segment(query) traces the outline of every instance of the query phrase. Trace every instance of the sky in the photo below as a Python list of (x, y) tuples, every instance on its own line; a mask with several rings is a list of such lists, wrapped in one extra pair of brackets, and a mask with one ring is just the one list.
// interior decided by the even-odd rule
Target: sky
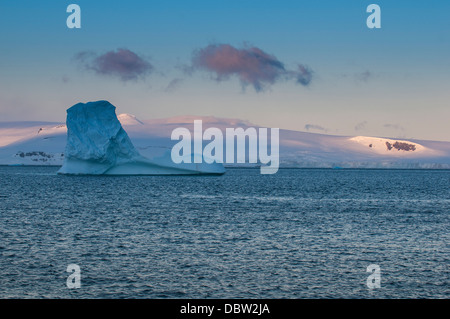
[[(310, 1), (225, 0), (103, 1), (46, 1), (0, 0), (0, 121), (64, 121), (67, 108), (79, 102), (107, 100), (117, 107), (117, 113), (131, 113), (142, 119), (161, 118), (184, 115), (211, 116), (243, 119), (262, 126), (337, 135), (363, 135), (450, 141), (450, 18), (450, 1), (435, 0), (385, 1), (326, 0)], [(381, 29), (369, 29), (366, 24), (367, 16), (366, 8), (373, 2), (381, 7)], [(66, 8), (73, 3), (81, 7), (81, 28), (68, 29)]]

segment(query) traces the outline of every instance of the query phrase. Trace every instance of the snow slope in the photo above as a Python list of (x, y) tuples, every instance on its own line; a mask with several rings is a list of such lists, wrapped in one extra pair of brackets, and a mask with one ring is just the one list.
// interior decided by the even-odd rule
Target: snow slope
[(441, 142), (414, 140), (407, 140), (391, 138), (358, 136), (354, 137), (336, 136), (289, 131), (283, 131), (280, 135), (282, 145), (280, 151), (282, 165), (293, 167), (321, 167), (362, 168), (423, 168), (446, 169), (450, 168), (450, 142)]
[(15, 122), (13, 123), (0, 123), (0, 159), (0, 164), (5, 165), (15, 165), (19, 164), (28, 165), (62, 165), (64, 158), (64, 151), (66, 143), (66, 138), (67, 130), (65, 125), (61, 123), (41, 122)]
[[(337, 136), (286, 130), (280, 129), (280, 167), (322, 167), (331, 168), (335, 167), (350, 168), (419, 168), (450, 169), (450, 142), (445, 142), (360, 136)], [(16, 123), (0, 123), (0, 164), (53, 165), (63, 165), (67, 130), (63, 123), (14, 122)], [(193, 131), (193, 120), (203, 120), (203, 129), (210, 127), (216, 127), (225, 132), (225, 128), (250, 127), (258, 127), (248, 122), (237, 119), (225, 119), (212, 117), (190, 116), (184, 116), (162, 119), (141, 120), (130, 114), (120, 114), (118, 118), (129, 137), (136, 150), (144, 157), (154, 159), (167, 157), (172, 147), (177, 141), (170, 141), (171, 131), (178, 127), (185, 127)]]

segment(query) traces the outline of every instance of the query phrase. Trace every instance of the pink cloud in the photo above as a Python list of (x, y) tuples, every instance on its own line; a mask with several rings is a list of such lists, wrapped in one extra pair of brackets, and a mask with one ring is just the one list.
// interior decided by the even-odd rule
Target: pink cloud
[(286, 70), (283, 63), (278, 60), (275, 56), (271, 55), (256, 47), (239, 49), (227, 44), (213, 44), (195, 51), (192, 61), (192, 69), (200, 69), (215, 73), (217, 81), (225, 80), (232, 76), (237, 76), (240, 80), (243, 86), (252, 85), (257, 92), (262, 91), (267, 87), (282, 79), (288, 79), (295, 78), (299, 84), (308, 85), (312, 77), (312, 73), (310, 69), (300, 64), (298, 71), (290, 71)]
[(127, 49), (117, 49), (119, 50), (106, 52), (105, 54), (98, 56), (94, 53), (90, 52), (81, 52), (76, 55), (75, 59), (79, 61), (87, 69), (93, 71), (97, 74), (104, 75), (115, 76), (119, 77), (122, 81), (135, 80), (140, 78), (144, 78), (153, 70), (153, 66), (147, 61), (133, 52)]

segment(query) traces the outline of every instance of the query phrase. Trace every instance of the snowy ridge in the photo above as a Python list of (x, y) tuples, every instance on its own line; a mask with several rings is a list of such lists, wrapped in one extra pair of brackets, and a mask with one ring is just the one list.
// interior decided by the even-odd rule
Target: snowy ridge
[(119, 114), (117, 117), (119, 121), (122, 125), (144, 125), (144, 123), (137, 119), (136, 116), (129, 114), (123, 113), (125, 114)]

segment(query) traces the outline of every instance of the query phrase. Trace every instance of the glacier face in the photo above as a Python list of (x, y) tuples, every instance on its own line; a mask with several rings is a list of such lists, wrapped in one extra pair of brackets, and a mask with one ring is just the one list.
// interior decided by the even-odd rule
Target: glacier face
[(181, 165), (173, 163), (169, 154), (154, 158), (143, 157), (134, 146), (118, 119), (115, 112), (115, 107), (107, 101), (95, 101), (97, 102), (78, 103), (67, 110), (67, 140), (64, 163), (58, 174), (83, 174), (96, 175), (100, 174), (113, 175), (134, 175), (215, 174), (223, 174), (225, 170), (222, 164), (215, 163), (208, 165), (185, 164)]

